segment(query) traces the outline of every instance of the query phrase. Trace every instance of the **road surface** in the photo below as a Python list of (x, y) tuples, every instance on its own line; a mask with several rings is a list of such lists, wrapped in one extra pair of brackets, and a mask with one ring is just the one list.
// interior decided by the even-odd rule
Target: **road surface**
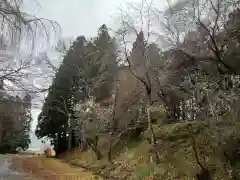
[(34, 178), (31, 178), (22, 172), (18, 171), (12, 170), (10, 167), (12, 163), (12, 159), (14, 159), (10, 156), (4, 155), (0, 155), (0, 180), (29, 180)]

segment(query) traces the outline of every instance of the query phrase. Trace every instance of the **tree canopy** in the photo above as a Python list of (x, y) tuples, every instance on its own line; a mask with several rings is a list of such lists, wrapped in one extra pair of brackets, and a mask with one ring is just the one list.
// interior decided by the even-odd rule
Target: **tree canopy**
[[(227, 143), (233, 144), (232, 137), (239, 140), (239, 136), (236, 130), (229, 132), (230, 123), (238, 130), (239, 100), (239, 13), (239, 3), (233, 0), (217, 1), (208, 0), (200, 1), (193, 1), (185, 0), (168, 3), (169, 7), (163, 11), (153, 8), (152, 4), (142, 0), (141, 6), (130, 6), (131, 10), (121, 10), (120, 28), (111, 36), (106, 25), (100, 27), (96, 36), (88, 39), (83, 36), (77, 37), (65, 54), (61, 65), (58, 69), (53, 80), (41, 112), (38, 118), (38, 123), (36, 133), (39, 138), (46, 137), (50, 138), (58, 154), (76, 147), (83, 151), (91, 149), (99, 161), (106, 156), (110, 164), (122, 149), (133, 139), (141, 141), (145, 138), (150, 148), (148, 161), (160, 166), (162, 151), (172, 148), (168, 141), (179, 143), (178, 138), (171, 134), (168, 140), (163, 127), (172, 124), (172, 130), (177, 132), (181, 131), (181, 136), (188, 137), (187, 144), (192, 148), (196, 163), (200, 170), (196, 175), (196, 179), (211, 179), (209, 174), (213, 174), (208, 165), (204, 165), (199, 156), (204, 153), (197, 150), (200, 146), (209, 159), (215, 156), (205, 149), (209, 144), (211, 150), (220, 147), (218, 162), (223, 165), (226, 171), (232, 169), (233, 176), (237, 176), (237, 166), (226, 153), (234, 151), (235, 147), (227, 152), (225, 150)], [(151, 31), (155, 26), (151, 26), (156, 20), (162, 31), (158, 34), (161, 44), (156, 39), (156, 33)], [(194, 127), (195, 123), (203, 125), (203, 127)], [(203, 134), (209, 137), (205, 140), (201, 139)], [(140, 29), (137, 21), (141, 22)], [(161, 137), (157, 136), (160, 130)], [(180, 123), (181, 128), (177, 128)]]

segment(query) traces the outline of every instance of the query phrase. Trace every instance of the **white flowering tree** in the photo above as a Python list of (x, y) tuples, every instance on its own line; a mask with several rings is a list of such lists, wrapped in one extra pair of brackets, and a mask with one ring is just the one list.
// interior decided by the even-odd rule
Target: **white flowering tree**
[(102, 155), (100, 151), (98, 146), (99, 138), (101, 134), (105, 134), (110, 131), (110, 125), (112, 117), (113, 112), (113, 108), (111, 105), (107, 107), (103, 107), (98, 103), (96, 103), (94, 97), (91, 97), (89, 100), (84, 103), (77, 104), (75, 107), (76, 116), (78, 117), (76, 126), (77, 128), (77, 132), (78, 138), (80, 141), (81, 148), (85, 147), (85, 145), (89, 146), (94, 152), (96, 154), (97, 158), (97, 159), (101, 159)]

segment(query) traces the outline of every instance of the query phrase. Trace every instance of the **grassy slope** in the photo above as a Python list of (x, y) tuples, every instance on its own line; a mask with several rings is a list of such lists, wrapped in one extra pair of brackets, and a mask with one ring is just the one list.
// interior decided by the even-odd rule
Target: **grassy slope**
[[(217, 138), (221, 135), (223, 139), (236, 130), (240, 126), (235, 123), (211, 122), (194, 122), (186, 122), (159, 126), (155, 126), (154, 128), (159, 144), (153, 148), (149, 145), (147, 141), (143, 140), (139, 142), (129, 142), (125, 149), (114, 159), (113, 164), (107, 164), (106, 158), (100, 161), (97, 161), (94, 154), (90, 150), (82, 153), (77, 150), (75, 150), (62, 156), (62, 158), (73, 164), (84, 164), (93, 167), (97, 167), (98, 171), (102, 167), (102, 171), (106, 174), (113, 177), (117, 177), (120, 179), (134, 179), (138, 180), (143, 179), (151, 179), (152, 174), (157, 174), (158, 180), (173, 180), (178, 179), (180, 180), (195, 179), (195, 175), (200, 171), (200, 167), (198, 166), (192, 149), (191, 138), (192, 136), (196, 141), (201, 162), (212, 171), (214, 175), (214, 179), (227, 179), (226, 174), (222, 167), (223, 165), (219, 156)], [(154, 165), (149, 163), (149, 158), (156, 150), (160, 153), (161, 161), (159, 165)], [(149, 137), (149, 133), (146, 131), (143, 136), (145, 138)]]

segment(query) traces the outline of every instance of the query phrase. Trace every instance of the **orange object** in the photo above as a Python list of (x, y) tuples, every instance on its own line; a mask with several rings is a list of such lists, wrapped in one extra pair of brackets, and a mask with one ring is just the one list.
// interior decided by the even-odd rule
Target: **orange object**
[(53, 149), (49, 148), (48, 147), (45, 151), (45, 155), (48, 157), (52, 157), (56, 155), (55, 151)]

